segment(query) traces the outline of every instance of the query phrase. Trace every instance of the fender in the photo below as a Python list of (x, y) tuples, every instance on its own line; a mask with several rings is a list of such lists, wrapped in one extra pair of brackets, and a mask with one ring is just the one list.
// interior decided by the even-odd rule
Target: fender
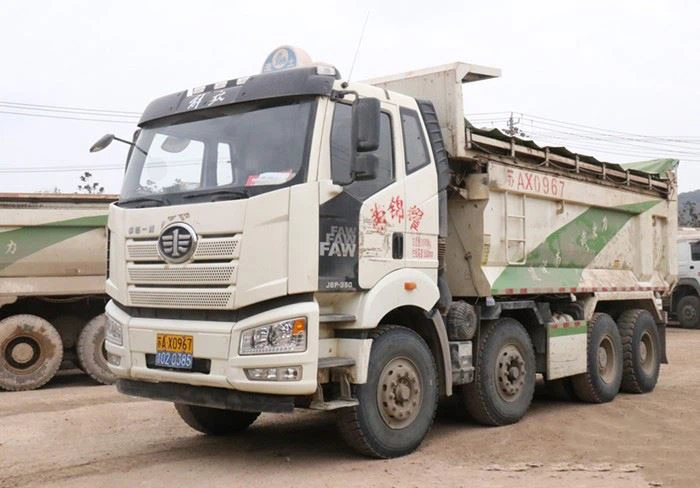
[[(413, 306), (423, 310), (428, 321), (433, 327), (438, 339), (442, 360), (442, 368), (444, 376), (445, 394), (449, 397), (452, 393), (452, 370), (449, 343), (445, 327), (441, 316), (434, 307), (440, 296), (436, 278), (436, 270), (399, 269), (387, 275), (374, 285), (370, 291), (363, 295), (357, 307), (357, 317), (354, 328), (369, 329), (377, 327), (381, 319), (390, 312), (404, 306)], [(365, 356), (355, 359), (369, 362), (369, 353)], [(415, 288), (408, 290), (405, 283), (415, 283)], [(440, 362), (440, 357), (435, 359)]]
[[(364, 294), (358, 303), (357, 312), (356, 327), (364, 329), (376, 327), (384, 316), (391, 311), (404, 306), (416, 306), (427, 312), (433, 308), (439, 298), (439, 290), (437, 286), (436, 270), (399, 269), (388, 274), (373, 286), (371, 290)], [(406, 290), (405, 283), (415, 283), (415, 288), (411, 290)]]

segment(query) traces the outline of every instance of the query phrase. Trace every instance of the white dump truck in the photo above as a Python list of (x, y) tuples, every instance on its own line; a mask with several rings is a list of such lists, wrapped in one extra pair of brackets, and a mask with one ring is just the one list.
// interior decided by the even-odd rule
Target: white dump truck
[(700, 229), (690, 228), (681, 228), (678, 232), (677, 246), (678, 266), (678, 279), (672, 293), (665, 298), (664, 303), (671, 318), (675, 319), (681, 327), (695, 329), (700, 328)]
[(108, 206), (116, 197), (107, 195), (45, 194), (0, 194), (0, 390), (28, 390), (37, 388), (48, 382), (61, 367), (80, 367), (101, 383), (113, 383), (114, 377), (107, 367), (104, 345), (106, 319), (104, 315), (107, 236), (106, 229)]
[[(665, 354), (665, 328), (660, 299), (675, 279), (676, 190), (673, 163), (662, 173), (624, 167), (470, 126), (464, 119), (463, 84), (499, 76), (499, 70), (461, 62), (366, 82), (344, 82), (334, 66), (302, 64), (305, 54), (285, 46), (269, 56), (261, 74), (208, 84), (157, 99), (145, 109), (133, 142), (120, 200), (110, 207), (107, 353), (121, 393), (170, 401), (187, 424), (205, 434), (233, 434), (251, 425), (261, 412), (284, 412), (299, 408), (336, 411), (341, 435), (359, 453), (384, 459), (414, 451), (431, 427), (439, 398), (452, 396), (477, 421), (491, 426), (515, 423), (528, 411), (538, 374), (550, 385), (567, 388), (584, 402), (609, 402), (620, 392), (646, 393), (654, 389)], [(109, 134), (92, 147), (101, 150), (114, 138)]]

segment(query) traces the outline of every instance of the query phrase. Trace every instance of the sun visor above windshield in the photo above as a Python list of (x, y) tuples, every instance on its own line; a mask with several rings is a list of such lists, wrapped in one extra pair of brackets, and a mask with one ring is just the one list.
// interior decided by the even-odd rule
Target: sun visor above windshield
[(139, 122), (139, 126), (151, 121), (175, 115), (216, 107), (267, 99), (281, 98), (299, 96), (310, 96), (319, 95), (330, 96), (336, 76), (318, 74), (318, 67), (303, 67), (299, 68), (261, 74), (215, 83), (165, 96), (157, 99), (150, 103), (144, 112)]

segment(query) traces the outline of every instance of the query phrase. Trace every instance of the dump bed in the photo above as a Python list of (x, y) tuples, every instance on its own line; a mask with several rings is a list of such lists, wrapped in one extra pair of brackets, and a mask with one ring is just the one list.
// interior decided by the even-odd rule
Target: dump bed
[(0, 194), (0, 303), (11, 301), (16, 297), (33, 295), (38, 296), (96, 294), (104, 293), (106, 265), (106, 224), (109, 203), (116, 200), (116, 196), (108, 195)]
[(465, 120), (462, 90), (463, 83), (500, 76), (499, 70), (463, 63), (454, 64), (368, 81), (377, 86), (432, 102), (438, 115), (453, 174), (449, 199), (446, 271), (451, 292), (457, 296), (522, 295), (601, 292), (626, 293), (656, 291), (666, 294), (676, 279), (676, 160), (657, 160), (627, 165), (604, 162), (593, 157), (576, 154), (564, 148), (542, 147), (532, 141), (515, 138), (496, 130), (484, 130), (473, 127)]

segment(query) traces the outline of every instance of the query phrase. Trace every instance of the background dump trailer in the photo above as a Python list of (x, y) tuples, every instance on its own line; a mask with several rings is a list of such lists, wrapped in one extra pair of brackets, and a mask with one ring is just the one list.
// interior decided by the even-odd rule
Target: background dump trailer
[(112, 376), (107, 368), (103, 349), (105, 320), (103, 315), (105, 302), (104, 286), (106, 267), (106, 225), (108, 205), (115, 197), (104, 195), (70, 195), (2, 194), (0, 198), (0, 388), (11, 390), (25, 390), (37, 388), (49, 381), (60, 367), (79, 366), (100, 382), (112, 382)]

